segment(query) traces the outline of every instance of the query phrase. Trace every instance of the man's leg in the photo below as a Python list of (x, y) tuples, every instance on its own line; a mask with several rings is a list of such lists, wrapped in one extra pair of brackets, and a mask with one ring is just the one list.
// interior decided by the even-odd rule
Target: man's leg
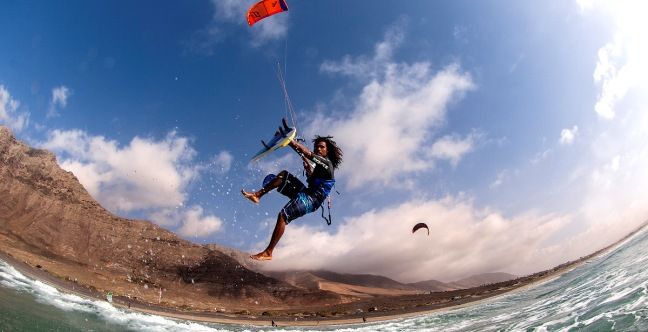
[(274, 189), (278, 188), (286, 177), (288, 173), (286, 170), (283, 170), (271, 181), (264, 187), (258, 191), (254, 192), (247, 192), (242, 189), (241, 192), (245, 198), (250, 200), (255, 203), (259, 203), (261, 197)]
[(255, 255), (249, 256), (252, 258), (258, 260), (272, 260), (272, 253), (275, 247), (278, 243), (284, 232), (286, 225), (284, 213), (280, 212), (277, 218), (277, 221), (269, 244), (265, 250)]

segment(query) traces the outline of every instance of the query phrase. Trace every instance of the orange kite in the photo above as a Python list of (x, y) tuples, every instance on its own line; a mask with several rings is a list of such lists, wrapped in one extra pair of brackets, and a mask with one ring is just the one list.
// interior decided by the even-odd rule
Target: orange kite
[(261, 0), (249, 8), (247, 14), (247, 19), (249, 26), (253, 25), (257, 22), (265, 18), (288, 10), (287, 3), (283, 0)]

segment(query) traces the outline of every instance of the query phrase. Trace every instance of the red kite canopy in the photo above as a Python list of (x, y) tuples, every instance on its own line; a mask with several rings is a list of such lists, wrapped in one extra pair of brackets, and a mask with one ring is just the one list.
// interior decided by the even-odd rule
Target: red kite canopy
[(287, 3), (283, 0), (261, 0), (249, 8), (247, 14), (247, 19), (249, 26), (253, 25), (257, 22), (265, 18), (288, 10)]

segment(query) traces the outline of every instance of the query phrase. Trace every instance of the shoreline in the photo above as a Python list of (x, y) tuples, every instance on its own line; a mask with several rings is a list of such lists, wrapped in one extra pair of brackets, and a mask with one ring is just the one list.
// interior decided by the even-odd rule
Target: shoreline
[[(286, 311), (285, 315), (273, 316), (258, 316), (209, 312), (183, 311), (165, 306), (141, 302), (121, 296), (113, 297), (112, 305), (119, 308), (168, 318), (208, 323), (228, 324), (232, 325), (271, 326), (273, 321), (278, 326), (312, 327), (320, 326), (359, 325), (421, 316), (468, 307), (528, 289), (556, 279), (587, 262), (607, 254), (624, 243), (645, 228), (645, 224), (616, 242), (591, 254), (538, 273), (504, 282), (451, 292), (438, 292), (433, 295), (447, 293), (447, 296), (439, 296), (437, 302), (430, 302), (433, 293), (413, 296), (384, 297), (377, 300), (411, 303), (409, 308), (403, 307), (392, 309), (388, 312), (362, 312), (335, 317), (297, 316)], [(88, 299), (107, 301), (104, 294), (87, 286), (77, 284), (73, 281), (60, 279), (47, 271), (24, 262), (8, 253), (0, 251), (0, 259), (27, 277), (44, 283), (55, 288), (60, 292), (72, 294)], [(461, 296), (453, 295), (458, 293), (466, 294)]]
[[(121, 297), (113, 299), (112, 305), (119, 308), (170, 318), (198, 322), (214, 323), (238, 325), (271, 326), (274, 319), (276, 326), (301, 326), (305, 327), (347, 325), (359, 325), (413, 317), (457, 309), (479, 304), (498, 297), (515, 293), (551, 281), (576, 268), (594, 257), (577, 261), (554, 272), (533, 278), (527, 282), (520, 282), (517, 286), (505, 287), (477, 296), (470, 296), (460, 301), (450, 301), (437, 304), (435, 308), (416, 310), (394, 310), (401, 312), (373, 315), (367, 314), (354, 317), (301, 317), (291, 320), (286, 317), (269, 317), (230, 315), (214, 312), (184, 312), (172, 308), (125, 299)], [(0, 252), (0, 259), (30, 279), (37, 280), (55, 288), (60, 292), (72, 294), (85, 298), (93, 300), (107, 301), (103, 293), (81, 286), (75, 287), (74, 282), (66, 280), (62, 280), (48, 272), (32, 266), (4, 252)], [(362, 321), (364, 316), (367, 321)]]

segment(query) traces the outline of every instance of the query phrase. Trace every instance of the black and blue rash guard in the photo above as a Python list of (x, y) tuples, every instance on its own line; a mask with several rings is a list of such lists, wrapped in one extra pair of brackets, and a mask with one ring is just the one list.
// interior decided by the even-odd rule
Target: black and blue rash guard
[(307, 191), (311, 194), (319, 196), (318, 198), (323, 201), (330, 193), (335, 183), (334, 174), (334, 168), (332, 163), (328, 158), (313, 154), (309, 159), (315, 163), (315, 167), (312, 173), (307, 179), (308, 187)]

